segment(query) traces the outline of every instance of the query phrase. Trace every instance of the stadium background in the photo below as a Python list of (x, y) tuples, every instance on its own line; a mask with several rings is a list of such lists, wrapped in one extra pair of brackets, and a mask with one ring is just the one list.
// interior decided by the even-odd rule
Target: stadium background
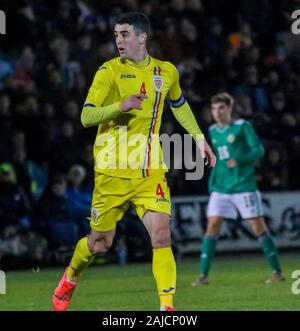
[[(240, 0), (106, 1), (52, 1), (0, 1), (6, 14), (7, 34), (0, 36), (0, 258), (2, 269), (51, 266), (66, 263), (77, 240), (88, 231), (88, 224), (83, 220), (88, 216), (93, 182), (92, 146), (95, 134), (95, 128), (83, 129), (80, 123), (80, 111), (97, 67), (116, 54), (113, 37), (114, 19), (119, 13), (130, 10), (142, 11), (148, 15), (153, 26), (148, 50), (152, 56), (173, 62), (180, 72), (182, 89), (204, 133), (212, 122), (209, 109), (209, 98), (213, 93), (229, 91), (236, 99), (235, 114), (252, 122), (266, 149), (266, 156), (257, 166), (257, 178), (260, 189), (264, 192), (272, 191), (282, 204), (294, 200), (293, 205), (272, 214), (267, 220), (276, 222), (276, 231), (288, 229), (293, 242), (282, 246), (298, 246), (300, 234), (300, 218), (298, 198), (300, 179), (298, 172), (300, 153), (300, 37), (291, 33), (291, 12), (300, 8), (300, 1)], [(180, 259), (188, 244), (195, 244), (188, 252), (199, 250), (205, 225), (205, 205), (209, 170), (201, 181), (184, 182), (184, 171), (171, 169), (168, 178), (175, 203), (178, 196), (173, 225), (176, 255)], [(145, 232), (134, 216), (128, 213), (128, 221), (120, 223), (115, 244), (108, 257), (99, 259), (97, 263), (150, 260), (151, 250)], [(184, 132), (166, 106), (162, 131), (167, 133)], [(242, 243), (252, 237), (240, 235), (230, 222), (223, 236), (233, 248), (237, 235)], [(286, 219), (287, 224), (280, 224), (283, 211), (292, 208)], [(200, 197), (204, 202), (193, 209)], [(199, 227), (197, 236), (188, 235)], [(285, 196), (284, 191), (294, 191), (291, 196)], [(190, 197), (180, 201), (182, 196)]]

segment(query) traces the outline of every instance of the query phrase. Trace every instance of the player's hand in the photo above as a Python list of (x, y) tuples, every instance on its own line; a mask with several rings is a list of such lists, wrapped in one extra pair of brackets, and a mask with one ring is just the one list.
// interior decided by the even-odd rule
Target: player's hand
[(129, 97), (129, 98), (122, 102), (121, 108), (124, 113), (133, 109), (142, 109), (141, 104), (143, 100), (147, 98), (147, 96), (143, 94), (134, 94)]
[(232, 159), (228, 159), (226, 163), (228, 168), (233, 168), (237, 165), (236, 160), (235, 160), (231, 158)]
[(201, 155), (205, 160), (205, 165), (209, 167), (214, 167), (216, 163), (216, 157), (211, 148), (205, 139), (205, 138), (202, 139), (197, 141), (197, 144), (200, 150)]

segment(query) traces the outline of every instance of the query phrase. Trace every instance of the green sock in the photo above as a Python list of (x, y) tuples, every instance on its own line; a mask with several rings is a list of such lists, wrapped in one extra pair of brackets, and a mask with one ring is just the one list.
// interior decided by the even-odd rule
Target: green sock
[(207, 277), (214, 255), (217, 242), (217, 237), (213, 236), (205, 235), (202, 242), (201, 254), (200, 265), (200, 273), (204, 274), (205, 277)]
[(264, 233), (264, 234), (258, 237), (258, 240), (261, 244), (262, 249), (267, 258), (268, 261), (271, 267), (274, 272), (281, 272), (281, 269), (277, 250), (272, 238), (268, 233)]

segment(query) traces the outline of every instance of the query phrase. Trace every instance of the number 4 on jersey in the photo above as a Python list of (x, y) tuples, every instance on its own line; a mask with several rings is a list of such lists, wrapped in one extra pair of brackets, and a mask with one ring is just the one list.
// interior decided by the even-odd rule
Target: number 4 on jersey
[(145, 82), (143, 82), (140, 89), (140, 93), (146, 95), (147, 94), (145, 86)]

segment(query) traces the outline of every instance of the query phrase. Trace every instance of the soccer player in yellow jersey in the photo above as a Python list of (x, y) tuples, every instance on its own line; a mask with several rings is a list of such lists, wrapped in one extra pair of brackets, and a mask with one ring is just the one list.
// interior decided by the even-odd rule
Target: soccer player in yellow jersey
[[(176, 118), (195, 140), (203, 158), (207, 158), (205, 164), (214, 167), (216, 159), (200, 130), (190, 108), (181, 91), (178, 72), (171, 63), (155, 59), (148, 55), (146, 45), (149, 34), (150, 26), (148, 18), (142, 13), (130, 12), (122, 15), (117, 19), (114, 31), (116, 44), (120, 56), (104, 63), (97, 71), (82, 110), (81, 120), (84, 127), (99, 126), (94, 146), (95, 174), (95, 184), (92, 201), (90, 225), (92, 233), (78, 241), (72, 259), (57, 287), (53, 296), (54, 309), (60, 311), (66, 310), (81, 273), (93, 260), (95, 255), (106, 253), (112, 243), (115, 233), (116, 224), (130, 206), (134, 208), (149, 233), (153, 249), (153, 272), (160, 301), (160, 311), (174, 311), (173, 301), (176, 285), (176, 265), (171, 248), (170, 227), (171, 204), (169, 190), (165, 177), (166, 169), (163, 165), (161, 151), (156, 137), (159, 132), (164, 101), (167, 100)], [(157, 148), (159, 153), (152, 153)]]

